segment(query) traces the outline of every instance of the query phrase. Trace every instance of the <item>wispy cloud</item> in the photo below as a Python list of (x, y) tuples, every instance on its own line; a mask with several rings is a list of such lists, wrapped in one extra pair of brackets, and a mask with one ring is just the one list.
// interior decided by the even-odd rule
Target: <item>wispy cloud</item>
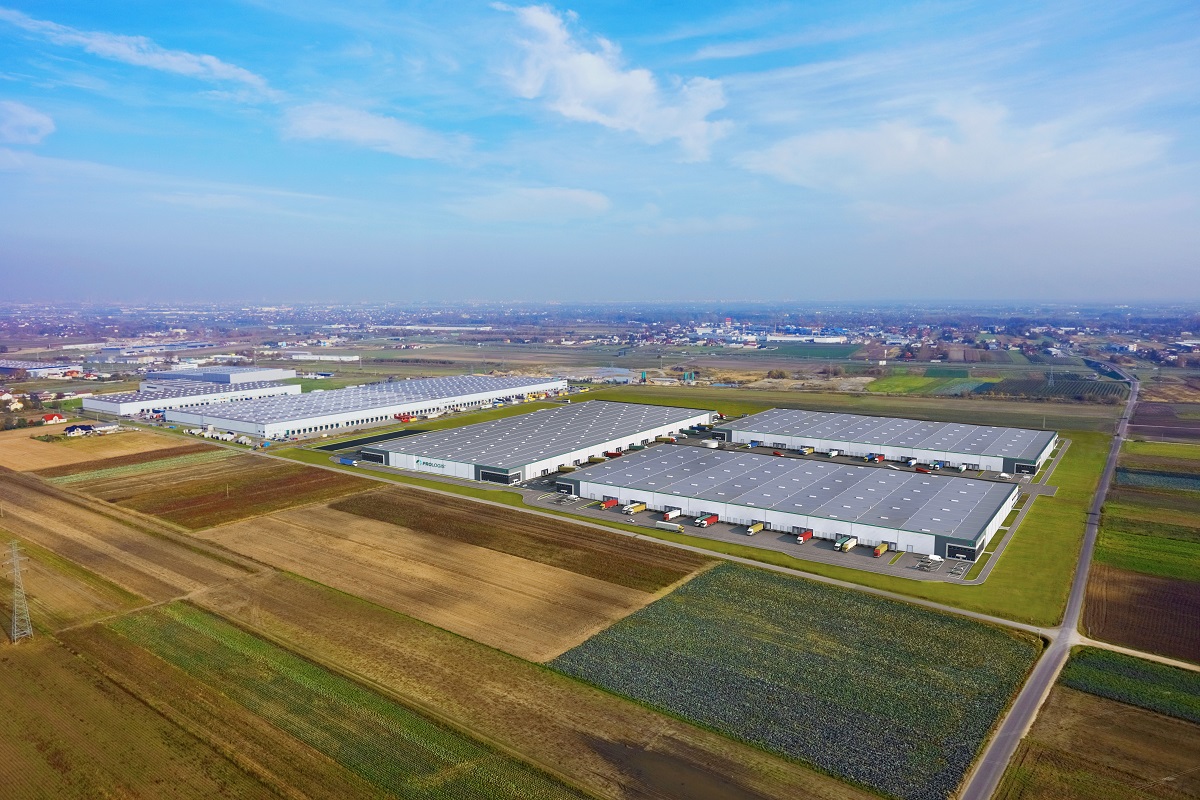
[(863, 128), (838, 128), (787, 138), (769, 147), (743, 155), (737, 161), (745, 168), (798, 186), (853, 195), (863, 200), (911, 191), (923, 194), (953, 187), (1001, 191), (1017, 186), (1061, 187), (1081, 179), (1124, 171), (1147, 164), (1161, 157), (1169, 140), (1163, 135), (1115, 130), (1074, 131), (1058, 121), (1023, 127), (1012, 122), (1002, 105), (967, 102), (939, 105), (928, 120), (919, 122), (898, 119)]
[(145, 37), (81, 30), (49, 21), (36, 19), (13, 9), (0, 8), (0, 20), (59, 45), (79, 47), (90, 53), (110, 60), (212, 82), (228, 82), (241, 84), (254, 90), (262, 97), (273, 97), (277, 95), (264, 78), (248, 70), (226, 62), (214, 56), (164, 48)]
[(484, 222), (562, 222), (597, 217), (607, 212), (611, 206), (609, 198), (601, 193), (583, 189), (559, 187), (519, 187), (487, 195), (472, 197), (450, 205), (450, 210), (464, 217)]
[(24, 104), (13, 101), (0, 101), (0, 143), (19, 144), (37, 144), (54, 131), (55, 127), (53, 120), (48, 116)]
[(296, 139), (318, 139), (340, 141), (407, 158), (422, 159), (450, 159), (460, 156), (467, 148), (467, 141), (461, 137), (448, 137), (439, 133), (399, 119), (344, 106), (325, 103), (314, 103), (288, 109), (285, 118), (285, 136)]
[(884, 27), (883, 23), (854, 25), (839, 27), (819, 27), (792, 33), (773, 35), (707, 45), (699, 49), (693, 56), (693, 60), (729, 59), (740, 58), (819, 44), (844, 41), (879, 31)]
[(513, 7), (496, 3), (495, 8), (513, 13), (532, 36), (520, 42), (526, 56), (520, 68), (511, 75), (513, 90), (526, 99), (544, 99), (551, 109), (570, 119), (598, 124), (612, 129), (636, 133), (651, 144), (677, 139), (689, 161), (707, 160), (712, 144), (730, 130), (729, 121), (712, 121), (707, 118), (727, 104), (720, 81), (702, 77), (670, 80), (670, 91), (661, 87), (658, 79), (647, 69), (625, 67), (618, 45), (599, 37), (587, 45), (569, 31), (565, 17), (548, 6)]

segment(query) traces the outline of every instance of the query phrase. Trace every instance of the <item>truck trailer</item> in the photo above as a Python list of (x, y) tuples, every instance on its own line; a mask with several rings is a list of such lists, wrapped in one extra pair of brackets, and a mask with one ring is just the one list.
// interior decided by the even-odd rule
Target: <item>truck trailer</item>
[(720, 518), (715, 514), (710, 514), (699, 517), (694, 524), (697, 527), (705, 528), (718, 522)]
[(858, 540), (856, 536), (851, 536), (841, 545), (840, 550), (843, 552), (848, 552), (856, 546), (858, 545)]
[(656, 521), (654, 526), (658, 529), (681, 533), (685, 530), (683, 525), (676, 523), (665, 521)]
[(666, 510), (663, 514), (663, 520), (668, 521), (672, 520), (682, 515), (682, 510), (677, 508), (672, 508)]
[(889, 547), (888, 543), (884, 542), (879, 544), (874, 548), (873, 553), (874, 557), (878, 558), (888, 551)]
[(627, 505), (623, 508), (623, 513), (627, 515), (633, 515), (642, 511), (646, 510), (646, 504), (643, 502), (635, 502)]
[(765, 525), (763, 522), (755, 522), (748, 526), (746, 530), (746, 534), (752, 536), (764, 529)]
[(797, 540), (797, 544), (803, 544), (813, 538), (813, 530), (810, 528), (802, 528), (796, 532)]
[(601, 508), (606, 509), (610, 509), (615, 507), (619, 504), (619, 500), (615, 498), (610, 498), (605, 500), (601, 504)]

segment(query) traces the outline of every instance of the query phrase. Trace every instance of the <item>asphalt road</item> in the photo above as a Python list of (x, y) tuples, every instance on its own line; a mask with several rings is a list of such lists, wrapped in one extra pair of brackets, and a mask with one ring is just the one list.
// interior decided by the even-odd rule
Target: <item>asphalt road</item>
[(1020, 742), (1031, 726), (1043, 702), (1050, 691), (1069, 655), (1071, 647), (1079, 641), (1078, 630), (1097, 533), (1102, 505), (1114, 475), (1121, 447), (1137, 402), (1139, 383), (1135, 377), (1122, 372), (1130, 382), (1131, 390), (1123, 415), (1120, 420), (1089, 514), (1079, 561), (1071, 588), (1064, 619), (1001, 725), (966, 782), (960, 795), (961, 800), (987, 800), (992, 796)]

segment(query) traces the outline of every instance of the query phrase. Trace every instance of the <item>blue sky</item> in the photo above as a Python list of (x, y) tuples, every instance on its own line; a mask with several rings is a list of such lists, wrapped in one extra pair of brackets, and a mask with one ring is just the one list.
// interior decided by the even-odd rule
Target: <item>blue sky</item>
[(292, 0), (11, 3), (0, 0), (0, 263), (10, 299), (380, 300), (473, 299), (1113, 300), (1200, 299), (1200, 104), (1200, 7), (1193, 2), (1023, 3), (574, 2), (570, 5)]

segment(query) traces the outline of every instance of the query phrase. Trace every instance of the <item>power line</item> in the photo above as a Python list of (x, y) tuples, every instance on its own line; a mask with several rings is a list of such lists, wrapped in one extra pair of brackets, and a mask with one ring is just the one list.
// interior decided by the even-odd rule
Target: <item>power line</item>
[(33, 637), (33, 631), (28, 606), (24, 589), (21, 562), (28, 559), (21, 554), (19, 542), (14, 540), (11, 544), (11, 552), (8, 563), (12, 576), (13, 587), (12, 616), (11, 632), (10, 637), (12, 642), (16, 643), (22, 639)]

